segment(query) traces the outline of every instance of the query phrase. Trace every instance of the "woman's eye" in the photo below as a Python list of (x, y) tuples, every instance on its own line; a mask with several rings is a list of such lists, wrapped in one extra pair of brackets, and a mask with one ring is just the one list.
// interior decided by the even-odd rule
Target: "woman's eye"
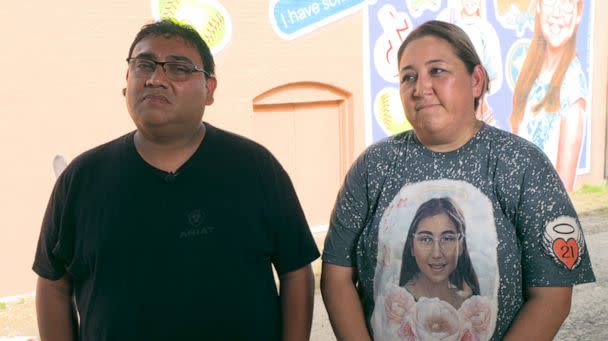
[(415, 75), (407, 74), (403, 76), (402, 81), (403, 82), (410, 82), (415, 81), (416, 78)]
[(456, 236), (454, 235), (445, 235), (441, 237), (444, 242), (451, 242), (456, 240)]
[(440, 74), (444, 72), (444, 70), (439, 68), (435, 68), (431, 69), (431, 75), (436, 75)]

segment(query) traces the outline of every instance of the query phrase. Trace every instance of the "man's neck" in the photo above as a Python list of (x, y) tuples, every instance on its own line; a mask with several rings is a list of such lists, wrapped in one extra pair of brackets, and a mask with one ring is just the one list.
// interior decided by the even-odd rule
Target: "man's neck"
[(191, 131), (172, 138), (167, 136), (150, 136), (139, 130), (135, 133), (134, 140), (135, 146), (137, 151), (146, 162), (157, 168), (167, 172), (176, 172), (196, 151), (200, 145), (205, 135), (206, 131), (206, 126), (202, 123)]

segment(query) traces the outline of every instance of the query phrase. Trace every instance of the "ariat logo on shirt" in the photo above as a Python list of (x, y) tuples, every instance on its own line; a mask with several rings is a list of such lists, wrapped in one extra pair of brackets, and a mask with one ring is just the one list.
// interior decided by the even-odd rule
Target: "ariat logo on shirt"
[(196, 237), (207, 235), (214, 231), (215, 227), (205, 224), (206, 214), (200, 209), (196, 209), (191, 211), (187, 215), (187, 222), (190, 227), (185, 230), (180, 232), (179, 239), (191, 238)]
[(194, 227), (198, 227), (202, 224), (206, 217), (205, 213), (200, 210), (201, 209), (197, 209), (190, 212), (187, 217), (189, 224)]

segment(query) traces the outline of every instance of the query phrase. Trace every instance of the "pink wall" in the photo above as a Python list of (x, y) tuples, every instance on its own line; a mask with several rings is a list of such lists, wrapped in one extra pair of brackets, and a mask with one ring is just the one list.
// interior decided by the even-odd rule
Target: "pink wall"
[[(60, 153), (69, 161), (85, 150), (134, 129), (121, 96), (126, 69), (125, 59), (132, 39), (142, 25), (152, 19), (150, 0), (126, 1), (111, 0), (99, 2), (69, 0), (57, 2), (10, 2), (2, 5), (0, 27), (5, 34), (0, 60), (6, 82), (0, 88), (1, 109), (0, 120), (0, 150), (3, 159), (0, 185), (0, 297), (31, 292), (35, 286), (35, 274), (30, 270), (43, 214), (55, 179), (52, 167), (53, 156)], [(362, 83), (362, 15), (360, 11), (297, 39), (289, 41), (283, 40), (272, 29), (268, 20), (268, 1), (243, 2), (234, 0), (222, 1), (232, 18), (232, 40), (216, 56), (218, 84), (215, 103), (207, 109), (205, 119), (217, 125), (247, 136), (255, 136), (253, 102), (254, 98), (274, 88), (290, 83), (312, 81), (342, 90), (350, 97), (348, 106), (353, 131), (359, 132), (351, 139), (351, 155), (364, 149), (364, 129)]]

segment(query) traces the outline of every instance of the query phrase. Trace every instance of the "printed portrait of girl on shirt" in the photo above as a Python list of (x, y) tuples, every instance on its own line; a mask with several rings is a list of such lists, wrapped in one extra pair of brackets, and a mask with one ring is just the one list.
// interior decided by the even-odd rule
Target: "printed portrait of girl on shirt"
[(450, 303), (457, 310), (465, 300), (473, 295), (479, 295), (480, 291), (477, 276), (471, 262), (467, 247), (465, 235), (466, 227), (462, 211), (453, 200), (447, 197), (431, 199), (420, 205), (412, 221), (408, 236), (404, 246), (399, 285), (405, 287), (417, 300), (421, 297), (436, 297), (443, 301)]

